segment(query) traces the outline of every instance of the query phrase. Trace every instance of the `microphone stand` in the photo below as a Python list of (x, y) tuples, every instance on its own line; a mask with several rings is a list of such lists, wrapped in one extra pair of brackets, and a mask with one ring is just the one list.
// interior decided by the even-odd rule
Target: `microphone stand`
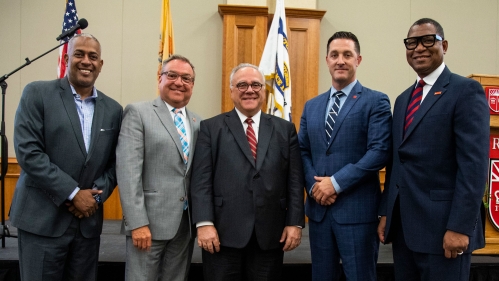
[(1, 231), (0, 235), (2, 240), (2, 248), (5, 248), (5, 238), (10, 237), (17, 238), (17, 236), (11, 235), (7, 225), (5, 223), (5, 179), (8, 167), (8, 143), (7, 138), (5, 132), (5, 99), (7, 86), (6, 80), (13, 74), (35, 61), (56, 49), (65, 44), (68, 41), (64, 41), (64, 42), (60, 44), (39, 56), (32, 60), (27, 57), (25, 58), (26, 62), (22, 65), (13, 71), (0, 77), (0, 85), (2, 92), (1, 118), (0, 131), (0, 147), (1, 151), (0, 155), (1, 163), (0, 169), (1, 173), (0, 177), (1, 185), (0, 183), (1, 203)]

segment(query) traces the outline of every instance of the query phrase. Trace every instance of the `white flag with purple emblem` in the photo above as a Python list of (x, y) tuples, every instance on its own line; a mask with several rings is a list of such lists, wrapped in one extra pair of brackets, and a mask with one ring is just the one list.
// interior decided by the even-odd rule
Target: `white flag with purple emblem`
[(280, 117), (291, 122), (291, 85), (289, 63), (287, 28), (284, 4), (284, 0), (277, 0), (275, 12), (274, 16), (265, 46), (259, 67), (265, 73), (266, 89), (268, 94), (267, 99), (267, 113), (273, 115)]

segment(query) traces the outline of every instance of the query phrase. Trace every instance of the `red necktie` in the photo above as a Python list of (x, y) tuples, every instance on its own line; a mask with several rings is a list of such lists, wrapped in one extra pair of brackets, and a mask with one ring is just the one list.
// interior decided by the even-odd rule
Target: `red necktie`
[(411, 98), (407, 108), (406, 113), (404, 129), (404, 137), (406, 132), (413, 120), (416, 112), (419, 109), (422, 99), (423, 88), (426, 83), (425, 83), (423, 79), (420, 79), (418, 83), (411, 96)]
[(248, 125), (246, 132), (247, 139), (249, 143), (250, 148), (253, 156), (256, 162), (257, 141), (256, 136), (254, 130), (252, 126), (253, 121), (251, 118), (247, 118), (245, 121)]

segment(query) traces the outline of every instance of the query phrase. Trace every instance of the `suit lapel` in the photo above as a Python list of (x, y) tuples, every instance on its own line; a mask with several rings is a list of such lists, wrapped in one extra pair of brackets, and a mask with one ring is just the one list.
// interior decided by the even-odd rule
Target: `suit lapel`
[(256, 162), (256, 170), (258, 170), (262, 167), (265, 156), (268, 150), (269, 145), (273, 130), (274, 129), (272, 123), (270, 116), (262, 112), (261, 114), (258, 135), (257, 153)]
[[(320, 102), (321, 110), (316, 111), (312, 112), (317, 115), (317, 120), (323, 124), (322, 129), (321, 135), (323, 136), (323, 140), (326, 144), (327, 142), (326, 129), (325, 115), (326, 116), (328, 109), (329, 111), (328, 104), (331, 93), (330, 90), (322, 94), (324, 96), (323, 97)], [(313, 117), (312, 120), (314, 119)]]
[(191, 132), (190, 140), (189, 145), (189, 155), (187, 165), (187, 170), (190, 168), (192, 161), (195, 149), (195, 139), (196, 141), (198, 134), (198, 130), (196, 129), (200, 126), (198, 125), (200, 121), (201, 120), (198, 120), (192, 115), (190, 111), (186, 109), (186, 119), (188, 119)]
[[(225, 121), (235, 140), (238, 145), (247, 159), (255, 168), (255, 161), (252, 155), (246, 135), (242, 123), (237, 113), (234, 108), (232, 111), (228, 112), (226, 116)], [(257, 152), (259, 155), (258, 149), (261, 145), (259, 143), (257, 148)], [(257, 160), (259, 156), (257, 155)]]
[(328, 148), (330, 147), (332, 143), (333, 143), (338, 131), (340, 130), (342, 124), (349, 112), (353, 107), (357, 101), (361, 98), (362, 86), (358, 80), (357, 82), (348, 96), (340, 110), (339, 115), (337, 116), (331, 137), (331, 140), (328, 146)]
[(175, 143), (180, 156), (183, 160), (183, 154), (182, 145), (175, 125), (172, 117), (166, 105), (162, 99), (159, 97), (152, 102), (154, 111), (167, 131), (170, 135)]
[(95, 145), (98, 141), (100, 129), (102, 128), (102, 124), (104, 117), (104, 110), (103, 99), (101, 95), (98, 95), (95, 102), (94, 113), (92, 123), (91, 140), (89, 148), (89, 153), (87, 154), (91, 155)]
[(394, 118), (393, 119), (393, 137), (395, 141), (394, 144), (399, 143), (399, 144), (403, 141), (404, 131), (405, 120), (406, 110), (411, 97), (412, 92), (415, 88), (415, 84), (414, 84), (402, 93), (398, 99), (398, 102), (400, 102), (400, 105), (395, 106), (393, 114)]
[[(411, 134), (437, 100), (441, 98), (446, 92), (445, 88), (449, 83), (450, 72), (446, 66), (444, 70), (441, 74), (424, 99), (416, 113), (414, 114), (414, 118), (405, 135), (406, 140)], [(405, 119), (405, 113), (404, 116)]]
[(72, 128), (78, 143), (81, 151), (85, 157), (87, 156), (80, 120), (78, 114), (75, 103), (74, 97), (67, 77), (60, 80), (60, 87), (61, 85), (60, 95), (65, 109), (71, 123)]

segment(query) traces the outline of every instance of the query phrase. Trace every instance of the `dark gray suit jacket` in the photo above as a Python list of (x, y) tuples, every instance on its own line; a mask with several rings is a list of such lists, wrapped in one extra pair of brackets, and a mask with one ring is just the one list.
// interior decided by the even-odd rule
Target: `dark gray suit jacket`
[(304, 226), (303, 172), (296, 130), (293, 124), (280, 118), (262, 113), (259, 126), (256, 165), (240, 119), (236, 111), (233, 110), (201, 122), (193, 164), (191, 187), (193, 222), (208, 221), (214, 222), (222, 245), (234, 248), (245, 248), (254, 230), (260, 247), (265, 250), (281, 247), (279, 241), (285, 226)]
[[(11, 224), (21, 229), (39, 235), (53, 237), (61, 236), (67, 229), (73, 217), (64, 203), (77, 186), (83, 189), (92, 188), (94, 184), (104, 192), (101, 196), (104, 201), (109, 197), (116, 185), (115, 166), (115, 148), (121, 124), (122, 108), (116, 101), (99, 92), (96, 100), (92, 126), (91, 142), (88, 154), (85, 148), (82, 131), (73, 95), (67, 77), (58, 80), (32, 82), (25, 87), (15, 116), (14, 143), (18, 162), (22, 169), (16, 188), (10, 211)], [(103, 209), (101, 205), (97, 212), (88, 218), (81, 219), (81, 233), (88, 238), (100, 236), (102, 228)]]

